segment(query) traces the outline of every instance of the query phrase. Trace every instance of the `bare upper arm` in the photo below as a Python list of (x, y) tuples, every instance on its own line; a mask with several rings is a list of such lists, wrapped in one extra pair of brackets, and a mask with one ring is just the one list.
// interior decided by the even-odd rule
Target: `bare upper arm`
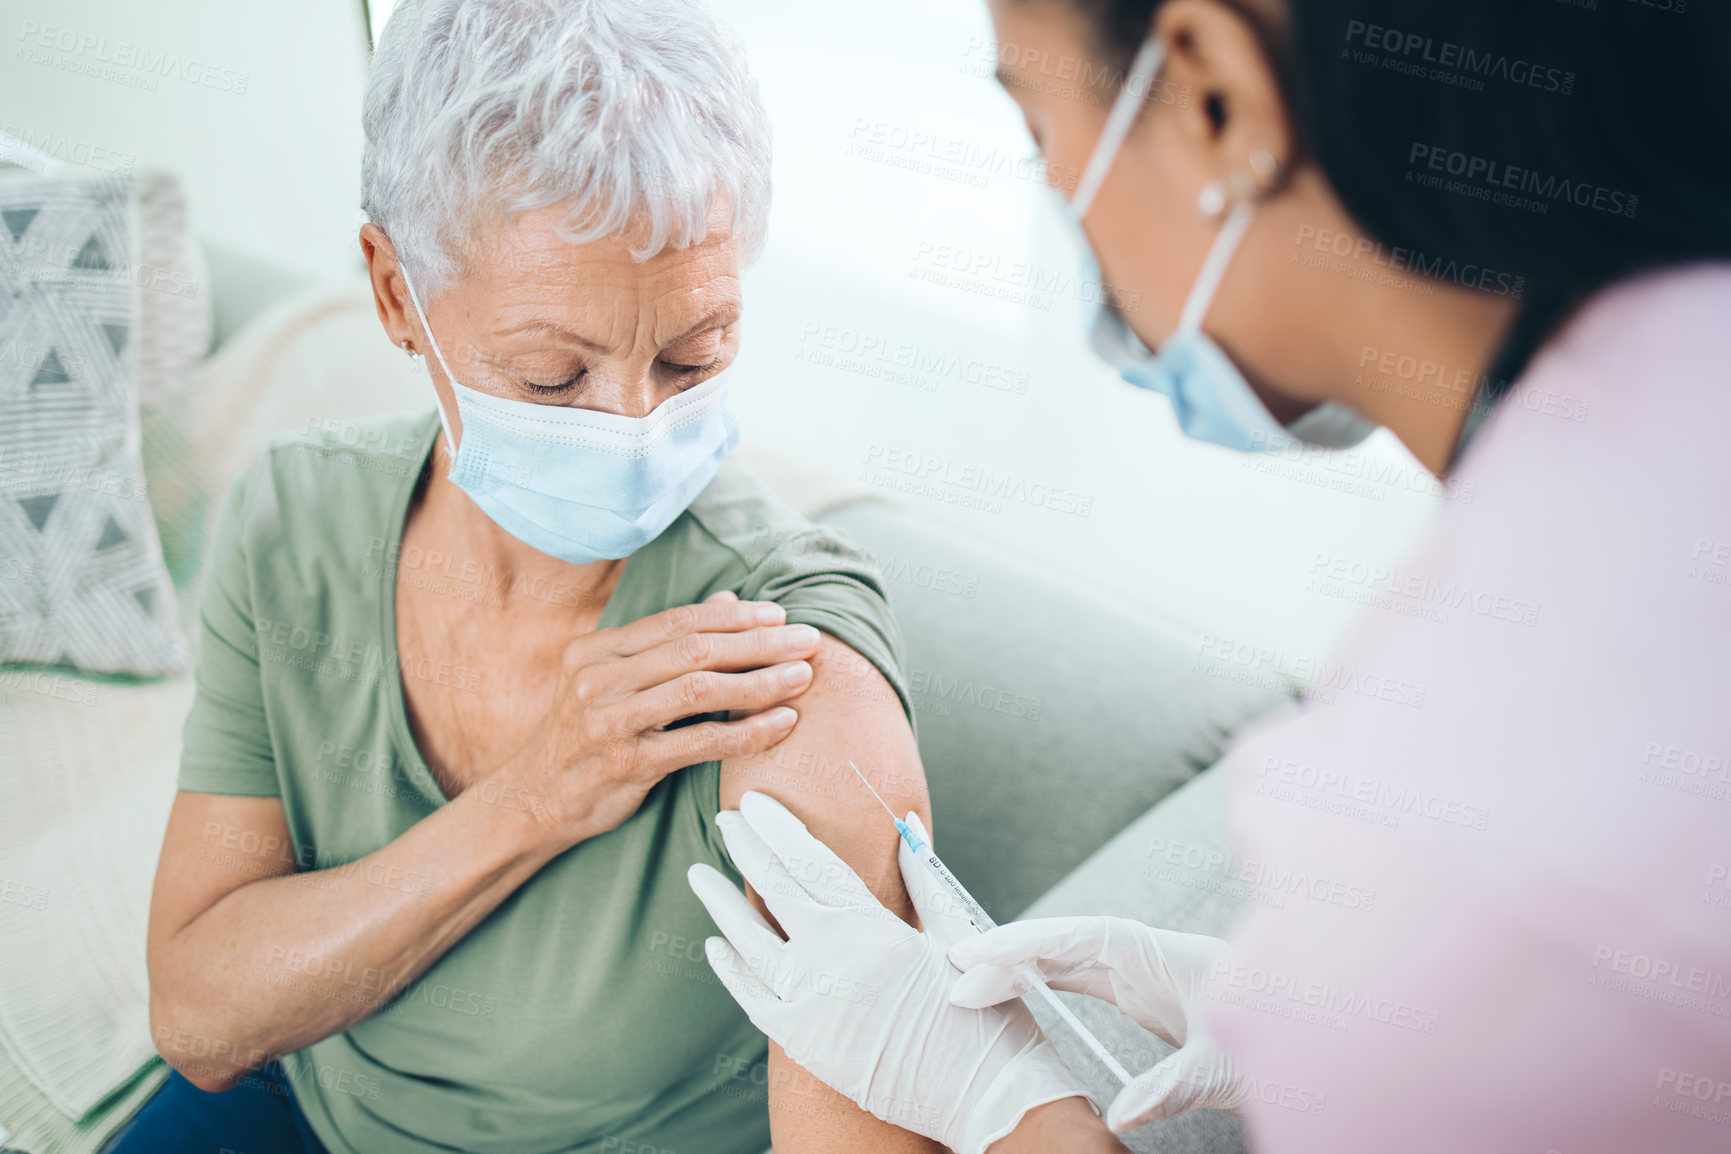
[[(762, 755), (723, 761), (720, 788), (722, 808), (736, 808), (745, 791), (754, 789), (777, 798), (853, 869), (886, 906), (911, 923), (916, 921), (897, 863), (898, 835), (887, 815), (846, 764), (852, 759), (899, 816), (913, 809), (931, 829), (929, 799), (916, 743), (899, 698), (877, 668), (842, 641), (825, 634), (813, 660), (813, 679), (805, 693), (789, 702), (800, 713), (796, 727), (782, 743)], [(919, 1154), (940, 1149), (927, 1139), (879, 1120), (798, 1067), (772, 1042), (770, 1112), (775, 1149), (791, 1154), (817, 1150), (830, 1154)], [(768, 910), (754, 892), (750, 898), (768, 916)]]
[(187, 925), (235, 890), (252, 882), (296, 872), (297, 860), (281, 799), (210, 794), (179, 790), (172, 808), (154, 882), (148, 933), (148, 951), (153, 978), (162, 948)]
[(766, 753), (723, 762), (720, 786), (722, 808), (735, 809), (746, 790), (754, 790), (774, 796), (857, 872), (878, 897), (907, 920), (914, 920), (897, 865), (898, 836), (889, 817), (846, 763), (853, 761), (899, 816), (914, 809), (931, 828), (929, 799), (915, 739), (897, 694), (874, 665), (837, 638), (824, 634), (814, 660), (812, 683), (801, 696), (789, 702), (799, 713), (799, 721), (788, 738)]

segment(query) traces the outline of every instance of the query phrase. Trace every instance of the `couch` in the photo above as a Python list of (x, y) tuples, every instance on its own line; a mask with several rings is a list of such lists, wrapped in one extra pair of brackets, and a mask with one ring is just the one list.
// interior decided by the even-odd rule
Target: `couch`
[[(747, 461), (808, 516), (847, 532), (877, 557), (902, 624), (940, 851), (994, 916), (1113, 912), (1192, 932), (1222, 932), (1239, 896), (1220, 869), (1163, 865), (1169, 846), (1195, 847), (1194, 861), (1225, 861), (1224, 782), (1211, 769), (1235, 728), (1283, 703), (1289, 689), (1223, 678), (1199, 659), (1200, 642), (1152, 606), (1121, 603), (885, 496), (747, 443)], [(146, 684), (99, 683), (61, 675), (0, 680), (0, 777), (0, 878), (31, 878), (50, 895), (33, 921), (16, 919), (0, 953), (0, 1123), (20, 1149), (85, 1154), (139, 1107), (165, 1075), (148, 1039), (143, 941), (151, 876), (174, 785), (181, 721), (192, 697), (189, 675)], [(232, 251), (206, 251), (218, 346), (163, 413), (145, 422), (146, 473), (185, 621), (192, 621), (198, 550), (229, 481), (265, 438), (282, 429), (429, 403), (407, 360), (380, 337), (367, 285), (315, 286)], [(1128, 1139), (1135, 1150), (1235, 1152), (1243, 1147), (1235, 1120), (1200, 1112), (1143, 1128)], [(1108, 1006), (1065, 995), (1131, 1067), (1148, 1065), (1167, 1049)], [(1057, 1044), (1104, 1102), (1116, 1085), (1056, 1026)]]

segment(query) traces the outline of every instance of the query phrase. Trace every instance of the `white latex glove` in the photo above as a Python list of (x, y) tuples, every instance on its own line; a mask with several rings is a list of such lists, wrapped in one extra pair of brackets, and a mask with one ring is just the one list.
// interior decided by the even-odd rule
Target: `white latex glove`
[(953, 986), (952, 1000), (961, 1007), (986, 1007), (1018, 997), (1029, 990), (1034, 966), (1053, 989), (1077, 992), (1112, 1002), (1141, 1025), (1179, 1050), (1134, 1079), (1117, 1097), (1106, 1114), (1109, 1127), (1120, 1132), (1197, 1107), (1236, 1112), (1249, 1098), (1230, 1058), (1194, 1025), (1209, 976), (1231, 950), (1227, 942), (1212, 937), (1159, 930), (1129, 919), (1106, 917), (1071, 917), (1020, 921), (958, 941), (949, 952), (950, 961), (966, 972)]
[[(738, 811), (722, 811), (717, 820), (735, 863), (789, 936), (785, 942), (731, 882), (706, 865), (693, 865), (688, 879), (726, 937), (707, 939), (708, 957), (720, 980), (761, 1030), (780, 1044), (794, 1062), (882, 1120), (929, 1137), (963, 1154), (979, 1154), (1016, 1127), (1026, 1110), (1062, 1098), (1086, 1094), (1020, 1003), (977, 1010), (952, 1006), (949, 991), (958, 974), (945, 957), (948, 946), (977, 932), (901, 843), (899, 866), (926, 932), (916, 931), (883, 906), (854, 872), (775, 799), (748, 791)], [(926, 839), (924, 827), (912, 812), (906, 819)]]

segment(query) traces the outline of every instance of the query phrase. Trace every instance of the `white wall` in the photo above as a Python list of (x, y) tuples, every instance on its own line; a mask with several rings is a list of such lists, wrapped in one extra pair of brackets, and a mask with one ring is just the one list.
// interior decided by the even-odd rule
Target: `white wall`
[(355, 238), (361, 140), (358, 109), (365, 68), (366, 34), (358, 0), (0, 0), (0, 128), (63, 159), (104, 163), (115, 156), (142, 168), (166, 167), (181, 175), (204, 234), (322, 279), (351, 275), (360, 266)]
[[(1046, 202), (1031, 146), (1011, 101), (988, 78), (995, 60), (981, 0), (714, 0), (745, 37), (777, 131), (776, 199), (769, 250), (748, 278), (748, 330), (738, 400), (749, 435), (790, 454), (895, 488), (911, 468), (926, 480), (906, 500), (1096, 585), (1157, 606), (1207, 632), (1281, 650), (1288, 665), (1320, 655), (1354, 607), (1306, 588), (1318, 556), (1374, 566), (1396, 559), (1436, 509), (1421, 468), (1383, 433), (1354, 455), (1297, 466), (1246, 458), (1181, 439), (1162, 400), (1124, 386), (1083, 347), (1079, 303), (1064, 291), (1079, 255)], [(23, 49), (25, 21), (194, 59), (247, 75), (245, 93), (214, 91), (171, 76), (149, 91), (63, 70), (79, 54), (45, 49), (57, 67), (10, 58), (0, 81), (1, 123), (136, 154), (138, 165), (169, 165), (187, 177), (206, 234), (325, 278), (353, 275), (364, 41), (358, 0), (298, 0), (291, 4), (158, 0), (147, 8), (120, 0), (0, 0), (12, 53)], [(1031, 498), (975, 509), (959, 504), (981, 472), (1018, 479)], [(984, 294), (1009, 289), (1018, 263), (1060, 286), (1017, 303)], [(905, 382), (884, 378), (899, 354), (939, 367)], [(931, 283), (952, 261), (986, 268), (956, 283)], [(1054, 488), (1086, 516), (1039, 505)]]
[[(1374, 566), (1399, 557), (1435, 510), (1428, 475), (1386, 432), (1348, 457), (1293, 464), (1254, 459), (1185, 440), (1162, 399), (1122, 385), (1085, 347), (1074, 285), (1080, 254), (1048, 199), (1020, 114), (990, 78), (996, 60), (980, 0), (874, 0), (870, 6), (786, 0), (716, 0), (747, 41), (777, 131), (776, 199), (769, 250), (750, 275), (742, 408), (750, 433), (782, 449), (901, 490), (915, 505), (1129, 597), (1157, 605), (1201, 630), (1282, 650), (1289, 665), (1320, 656), (1355, 607), (1306, 589), (1319, 555)], [(1091, 501), (1087, 517), (1013, 499), (983, 509), (964, 506), (981, 471), (1064, 490)], [(1058, 288), (1018, 302), (985, 294), (1016, 291), (1019, 263)], [(900, 356), (951, 369), (901, 382), (885, 378)], [(996, 368), (1019, 392), (963, 379), (974, 366)], [(984, 270), (934, 284), (916, 273), (943, 274), (957, 264)], [(1379, 482), (1357, 486), (1365, 467)]]

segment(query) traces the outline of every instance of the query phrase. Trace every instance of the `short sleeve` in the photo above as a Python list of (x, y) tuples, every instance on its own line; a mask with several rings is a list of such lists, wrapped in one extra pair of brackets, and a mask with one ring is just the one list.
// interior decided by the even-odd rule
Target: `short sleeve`
[(195, 699), (183, 729), (183, 746), (178, 782), (182, 790), (215, 794), (263, 797), (280, 797), (280, 787), (264, 703), (245, 530), (261, 473), (268, 471), (268, 456), (262, 456), (238, 477), (212, 537), (199, 604), (199, 635), (195, 671)]
[(808, 624), (842, 641), (877, 668), (895, 692), (911, 726), (915, 719), (904, 669), (903, 639), (871, 557), (845, 536), (827, 527), (815, 527), (781, 543), (753, 568), (737, 594), (743, 599), (773, 601), (785, 607), (789, 624)]

